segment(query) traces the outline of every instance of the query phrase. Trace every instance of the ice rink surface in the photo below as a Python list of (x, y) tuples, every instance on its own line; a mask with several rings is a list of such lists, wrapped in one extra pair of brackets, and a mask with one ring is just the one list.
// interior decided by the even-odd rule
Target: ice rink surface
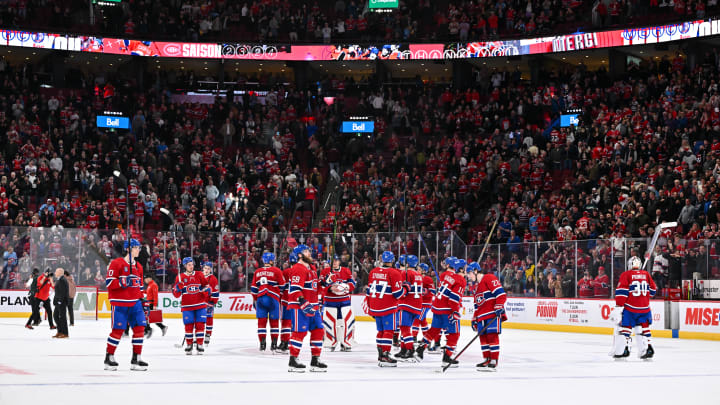
[[(460, 367), (439, 374), (441, 355), (426, 354), (424, 362), (417, 364), (402, 363), (396, 368), (377, 367), (374, 323), (358, 322), (358, 344), (351, 353), (323, 351), (322, 359), (329, 365), (328, 373), (287, 373), (287, 356), (257, 352), (256, 320), (216, 320), (212, 341), (204, 356), (187, 356), (173, 345), (181, 341), (183, 326), (179, 319), (167, 319), (170, 329), (164, 338), (156, 327), (154, 337), (145, 341), (143, 357), (150, 365), (147, 372), (130, 371), (131, 341), (124, 336), (116, 354), (120, 366), (117, 372), (103, 371), (103, 364), (109, 320), (79, 321), (70, 329), (71, 339), (54, 340), (46, 322), (33, 330), (23, 329), (25, 319), (0, 319), (0, 404), (159, 404), (163, 405), (194, 404), (385, 404), (497, 403), (504, 404), (720, 404), (720, 342), (654, 338), (656, 357), (652, 362), (640, 361), (634, 351), (627, 362), (615, 362), (608, 356), (611, 336), (505, 329), (501, 337), (500, 367), (496, 373), (478, 373), (473, 366), (482, 358), (477, 340), (460, 359)], [(459, 347), (463, 347), (474, 335), (470, 327), (463, 327)], [(300, 360), (308, 366), (310, 354), (306, 339)]]

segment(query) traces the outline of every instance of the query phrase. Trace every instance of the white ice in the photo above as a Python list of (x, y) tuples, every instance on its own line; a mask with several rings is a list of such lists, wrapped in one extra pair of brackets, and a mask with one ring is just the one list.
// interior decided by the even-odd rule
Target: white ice
[[(654, 338), (656, 357), (652, 362), (640, 361), (634, 352), (628, 362), (614, 362), (608, 355), (611, 337), (602, 335), (542, 332), (505, 329), (501, 337), (500, 369), (495, 373), (479, 373), (474, 366), (481, 358), (477, 340), (460, 359), (460, 368), (439, 373), (441, 356), (428, 354), (421, 364), (401, 364), (395, 369), (377, 367), (374, 323), (357, 323), (359, 344), (350, 353), (324, 351), (322, 357), (329, 367), (328, 373), (291, 374), (287, 372), (287, 356), (258, 353), (255, 320), (216, 320), (213, 339), (204, 356), (187, 356), (173, 345), (180, 343), (183, 329), (180, 319), (168, 320), (170, 330), (164, 338), (156, 328), (154, 336), (145, 343), (143, 358), (151, 364), (147, 372), (130, 371), (130, 340), (124, 336), (116, 354), (120, 367), (117, 372), (103, 371), (103, 363), (109, 320), (79, 321), (70, 330), (71, 339), (53, 340), (46, 321), (34, 330), (23, 329), (24, 319), (0, 319), (0, 404), (158, 404), (165, 405), (190, 404), (342, 404), (478, 403), (489, 404), (646, 404), (720, 404), (720, 342)], [(463, 347), (474, 335), (469, 328), (463, 328), (459, 347)], [(309, 364), (310, 352), (306, 340), (300, 360)]]

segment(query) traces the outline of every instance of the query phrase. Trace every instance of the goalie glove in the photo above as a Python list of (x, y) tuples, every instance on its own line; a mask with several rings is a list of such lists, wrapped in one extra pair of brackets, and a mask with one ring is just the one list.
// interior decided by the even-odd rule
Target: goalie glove
[(623, 307), (615, 307), (611, 312), (609, 315), (608, 319), (615, 324), (619, 325), (622, 319), (623, 311)]

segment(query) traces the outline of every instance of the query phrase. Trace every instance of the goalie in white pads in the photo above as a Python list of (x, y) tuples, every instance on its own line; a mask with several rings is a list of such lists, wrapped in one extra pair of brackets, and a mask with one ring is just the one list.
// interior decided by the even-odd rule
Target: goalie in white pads
[(635, 329), (638, 352), (638, 356), (642, 359), (647, 360), (653, 357), (655, 351), (650, 343), (650, 325), (652, 321), (652, 315), (650, 307), (650, 298), (656, 294), (656, 285), (648, 272), (642, 269), (642, 263), (640, 259), (634, 256), (628, 260), (629, 269), (622, 274), (616, 290), (616, 306), (610, 316), (611, 321), (618, 323), (619, 328), (614, 337), (614, 358), (619, 360), (630, 355), (629, 345), (631, 340), (630, 336), (633, 328)]
[(339, 257), (335, 256), (330, 267), (326, 267), (322, 270), (320, 278), (323, 289), (323, 300), (324, 308), (323, 321), (325, 332), (325, 346), (334, 351), (339, 346), (342, 351), (351, 351), (354, 334), (355, 317), (352, 311), (350, 294), (355, 289), (356, 284), (351, 271), (346, 267), (341, 267)]

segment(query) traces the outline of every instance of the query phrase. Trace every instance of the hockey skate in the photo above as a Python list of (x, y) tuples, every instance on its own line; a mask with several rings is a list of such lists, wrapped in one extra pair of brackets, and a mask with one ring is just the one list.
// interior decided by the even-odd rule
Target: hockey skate
[(145, 339), (148, 339), (152, 337), (153, 332), (152, 328), (148, 327), (147, 331), (146, 329), (144, 335)]
[(483, 362), (476, 365), (476, 367), (477, 371), (486, 372), (495, 372), (496, 370), (497, 364), (497, 360), (493, 360), (489, 359), (486, 358)]
[(440, 354), (442, 349), (439, 341), (436, 341), (434, 344), (428, 345), (427, 351), (428, 349), (428, 354)]
[(118, 364), (115, 360), (113, 354), (106, 353), (106, 356), (104, 362), (104, 370), (112, 371), (116, 371), (118, 366)]
[(206, 349), (209, 346), (210, 342), (210, 336), (206, 335), (204, 341), (203, 345)]
[(443, 352), (442, 366), (445, 367), (449, 366), (449, 368), (458, 368), (459, 366), (459, 362), (453, 358), (445, 352), (444, 354)]
[(642, 360), (649, 361), (653, 358), (654, 354), (654, 350), (652, 346), (653, 345), (648, 344), (647, 349), (644, 354), (640, 357)]
[(380, 348), (378, 348), (378, 366), (381, 367), (397, 367), (397, 361), (391, 357), (389, 352), (385, 352)]
[(277, 341), (276, 339), (271, 341), (270, 352), (274, 354), (276, 353), (280, 353), (278, 351), (278, 346)]
[(266, 341), (261, 341), (259, 347), (259, 351), (265, 351), (266, 349)]
[(130, 370), (141, 371), (146, 371), (148, 366), (148, 363), (144, 362), (139, 354), (133, 353)]
[(279, 345), (278, 346), (277, 353), (285, 355), (288, 354), (288, 342), (281, 341)]
[(617, 361), (624, 361), (630, 354), (629, 348), (626, 345), (624, 351), (622, 354), (618, 355), (617, 354), (613, 355), (613, 358)]
[(327, 372), (327, 365), (319, 361), (319, 356), (312, 356), (310, 367), (310, 372)]
[(340, 347), (340, 351), (343, 352), (349, 352), (351, 351), (351, 347), (349, 346), (341, 345)]
[(427, 346), (421, 343), (415, 351), (414, 354), (415, 359), (419, 362), (423, 360), (424, 356), (424, 352)]
[(397, 353), (393, 356), (397, 361), (402, 362), (409, 362), (413, 363), (417, 361), (415, 359), (412, 351), (408, 349), (404, 348), (399, 352)]
[(191, 343), (185, 347), (185, 351), (186, 355), (192, 355), (193, 344)]
[(163, 326), (165, 327), (161, 327), (162, 335), (163, 336), (165, 336), (169, 327), (167, 326)]
[(292, 356), (290, 356), (288, 368), (288, 372), (304, 373), (306, 368), (307, 367), (303, 364), (298, 362), (296, 357)]
[(197, 356), (198, 355), (203, 355), (205, 350), (203, 345), (197, 344), (196, 342), (195, 347)]

